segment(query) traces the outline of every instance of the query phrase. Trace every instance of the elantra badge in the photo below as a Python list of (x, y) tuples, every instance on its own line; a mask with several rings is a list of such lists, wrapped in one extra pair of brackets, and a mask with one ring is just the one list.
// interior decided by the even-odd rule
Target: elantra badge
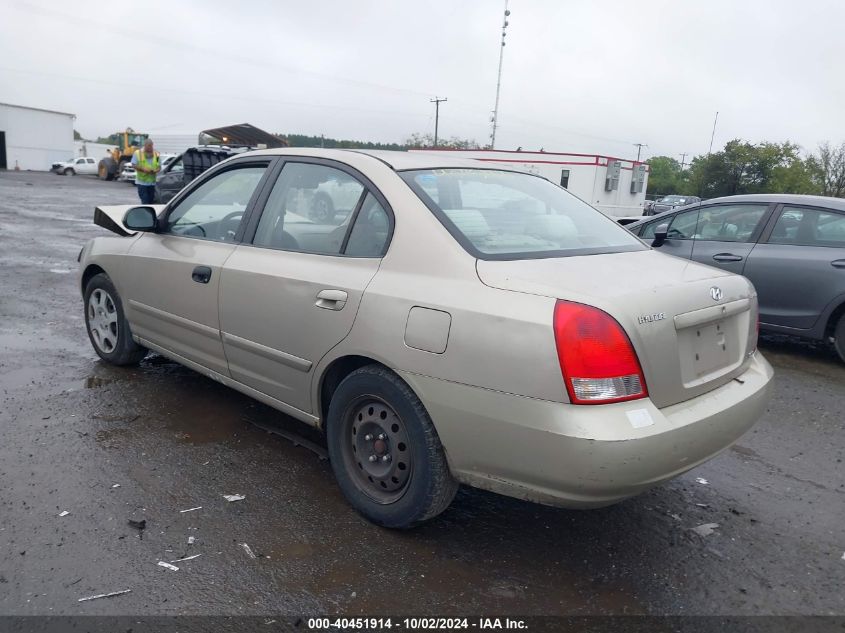
[(723, 291), (718, 287), (714, 286), (710, 288), (710, 294), (711, 298), (715, 301), (720, 301), (723, 297)]
[(650, 323), (666, 319), (666, 315), (664, 311), (659, 313), (639, 316), (638, 321), (639, 324)]

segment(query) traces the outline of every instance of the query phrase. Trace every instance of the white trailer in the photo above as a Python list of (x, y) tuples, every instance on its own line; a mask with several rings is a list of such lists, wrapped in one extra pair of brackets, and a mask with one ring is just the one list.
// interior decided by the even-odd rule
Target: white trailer
[(563, 187), (609, 216), (624, 217), (642, 215), (649, 170), (649, 166), (645, 163), (603, 155), (554, 152), (538, 152), (495, 150), (465, 150), (423, 149), (414, 151), (452, 156), (457, 152), (463, 157), (477, 160), (494, 165), (498, 165), (542, 176)]

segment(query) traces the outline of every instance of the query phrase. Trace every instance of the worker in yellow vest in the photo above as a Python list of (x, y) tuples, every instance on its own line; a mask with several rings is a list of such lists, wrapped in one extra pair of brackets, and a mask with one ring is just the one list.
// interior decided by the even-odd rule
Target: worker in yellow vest
[(151, 139), (147, 138), (144, 143), (143, 149), (136, 150), (133, 155), (131, 163), (135, 169), (135, 181), (139, 195), (142, 204), (153, 204), (155, 197), (156, 174), (160, 171), (160, 165), (159, 154), (154, 151), (153, 142)]

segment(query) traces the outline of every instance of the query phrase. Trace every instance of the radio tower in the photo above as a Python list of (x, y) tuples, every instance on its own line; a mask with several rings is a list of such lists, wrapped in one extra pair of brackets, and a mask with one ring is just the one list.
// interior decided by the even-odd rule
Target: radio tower
[(505, 0), (504, 7), (504, 12), (501, 37), (501, 42), (499, 58), (497, 83), (496, 90), (495, 104), (491, 119), (492, 126), (491, 141), (491, 149), (495, 149), (496, 134), (498, 123), (498, 112), (500, 92), (502, 72), (503, 54), (505, 45), (506, 31), (509, 24), (508, 18), (510, 15), (508, 8), (508, 0)]

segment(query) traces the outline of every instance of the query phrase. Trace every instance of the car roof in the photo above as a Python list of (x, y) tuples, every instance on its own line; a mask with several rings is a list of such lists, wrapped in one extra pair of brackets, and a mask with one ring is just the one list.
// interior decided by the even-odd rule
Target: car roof
[(640, 221), (626, 225), (629, 230), (662, 217), (667, 218), (681, 212), (700, 206), (709, 206), (715, 204), (738, 203), (776, 203), (823, 207), (836, 210), (845, 211), (845, 199), (812, 195), (788, 194), (742, 194), (744, 195), (725, 196), (706, 200), (675, 208), (668, 211), (651, 216), (646, 216)]
[[(259, 150), (250, 154), (256, 154), (276, 156), (296, 155), (332, 159), (341, 161), (348, 160), (350, 154), (365, 155), (380, 161), (396, 171), (421, 169), (456, 168), (491, 169), (479, 161), (471, 159), (459, 158), (424, 152), (357, 149), (345, 149), (303, 148), (290, 147)], [(504, 171), (518, 171), (512, 169), (495, 167)]]
[(738, 202), (753, 202), (770, 203), (799, 204), (815, 206), (823, 206), (839, 210), (845, 210), (845, 199), (813, 195), (785, 194), (780, 194), (772, 193), (770, 194), (750, 194), (727, 196), (705, 200), (703, 204)]

